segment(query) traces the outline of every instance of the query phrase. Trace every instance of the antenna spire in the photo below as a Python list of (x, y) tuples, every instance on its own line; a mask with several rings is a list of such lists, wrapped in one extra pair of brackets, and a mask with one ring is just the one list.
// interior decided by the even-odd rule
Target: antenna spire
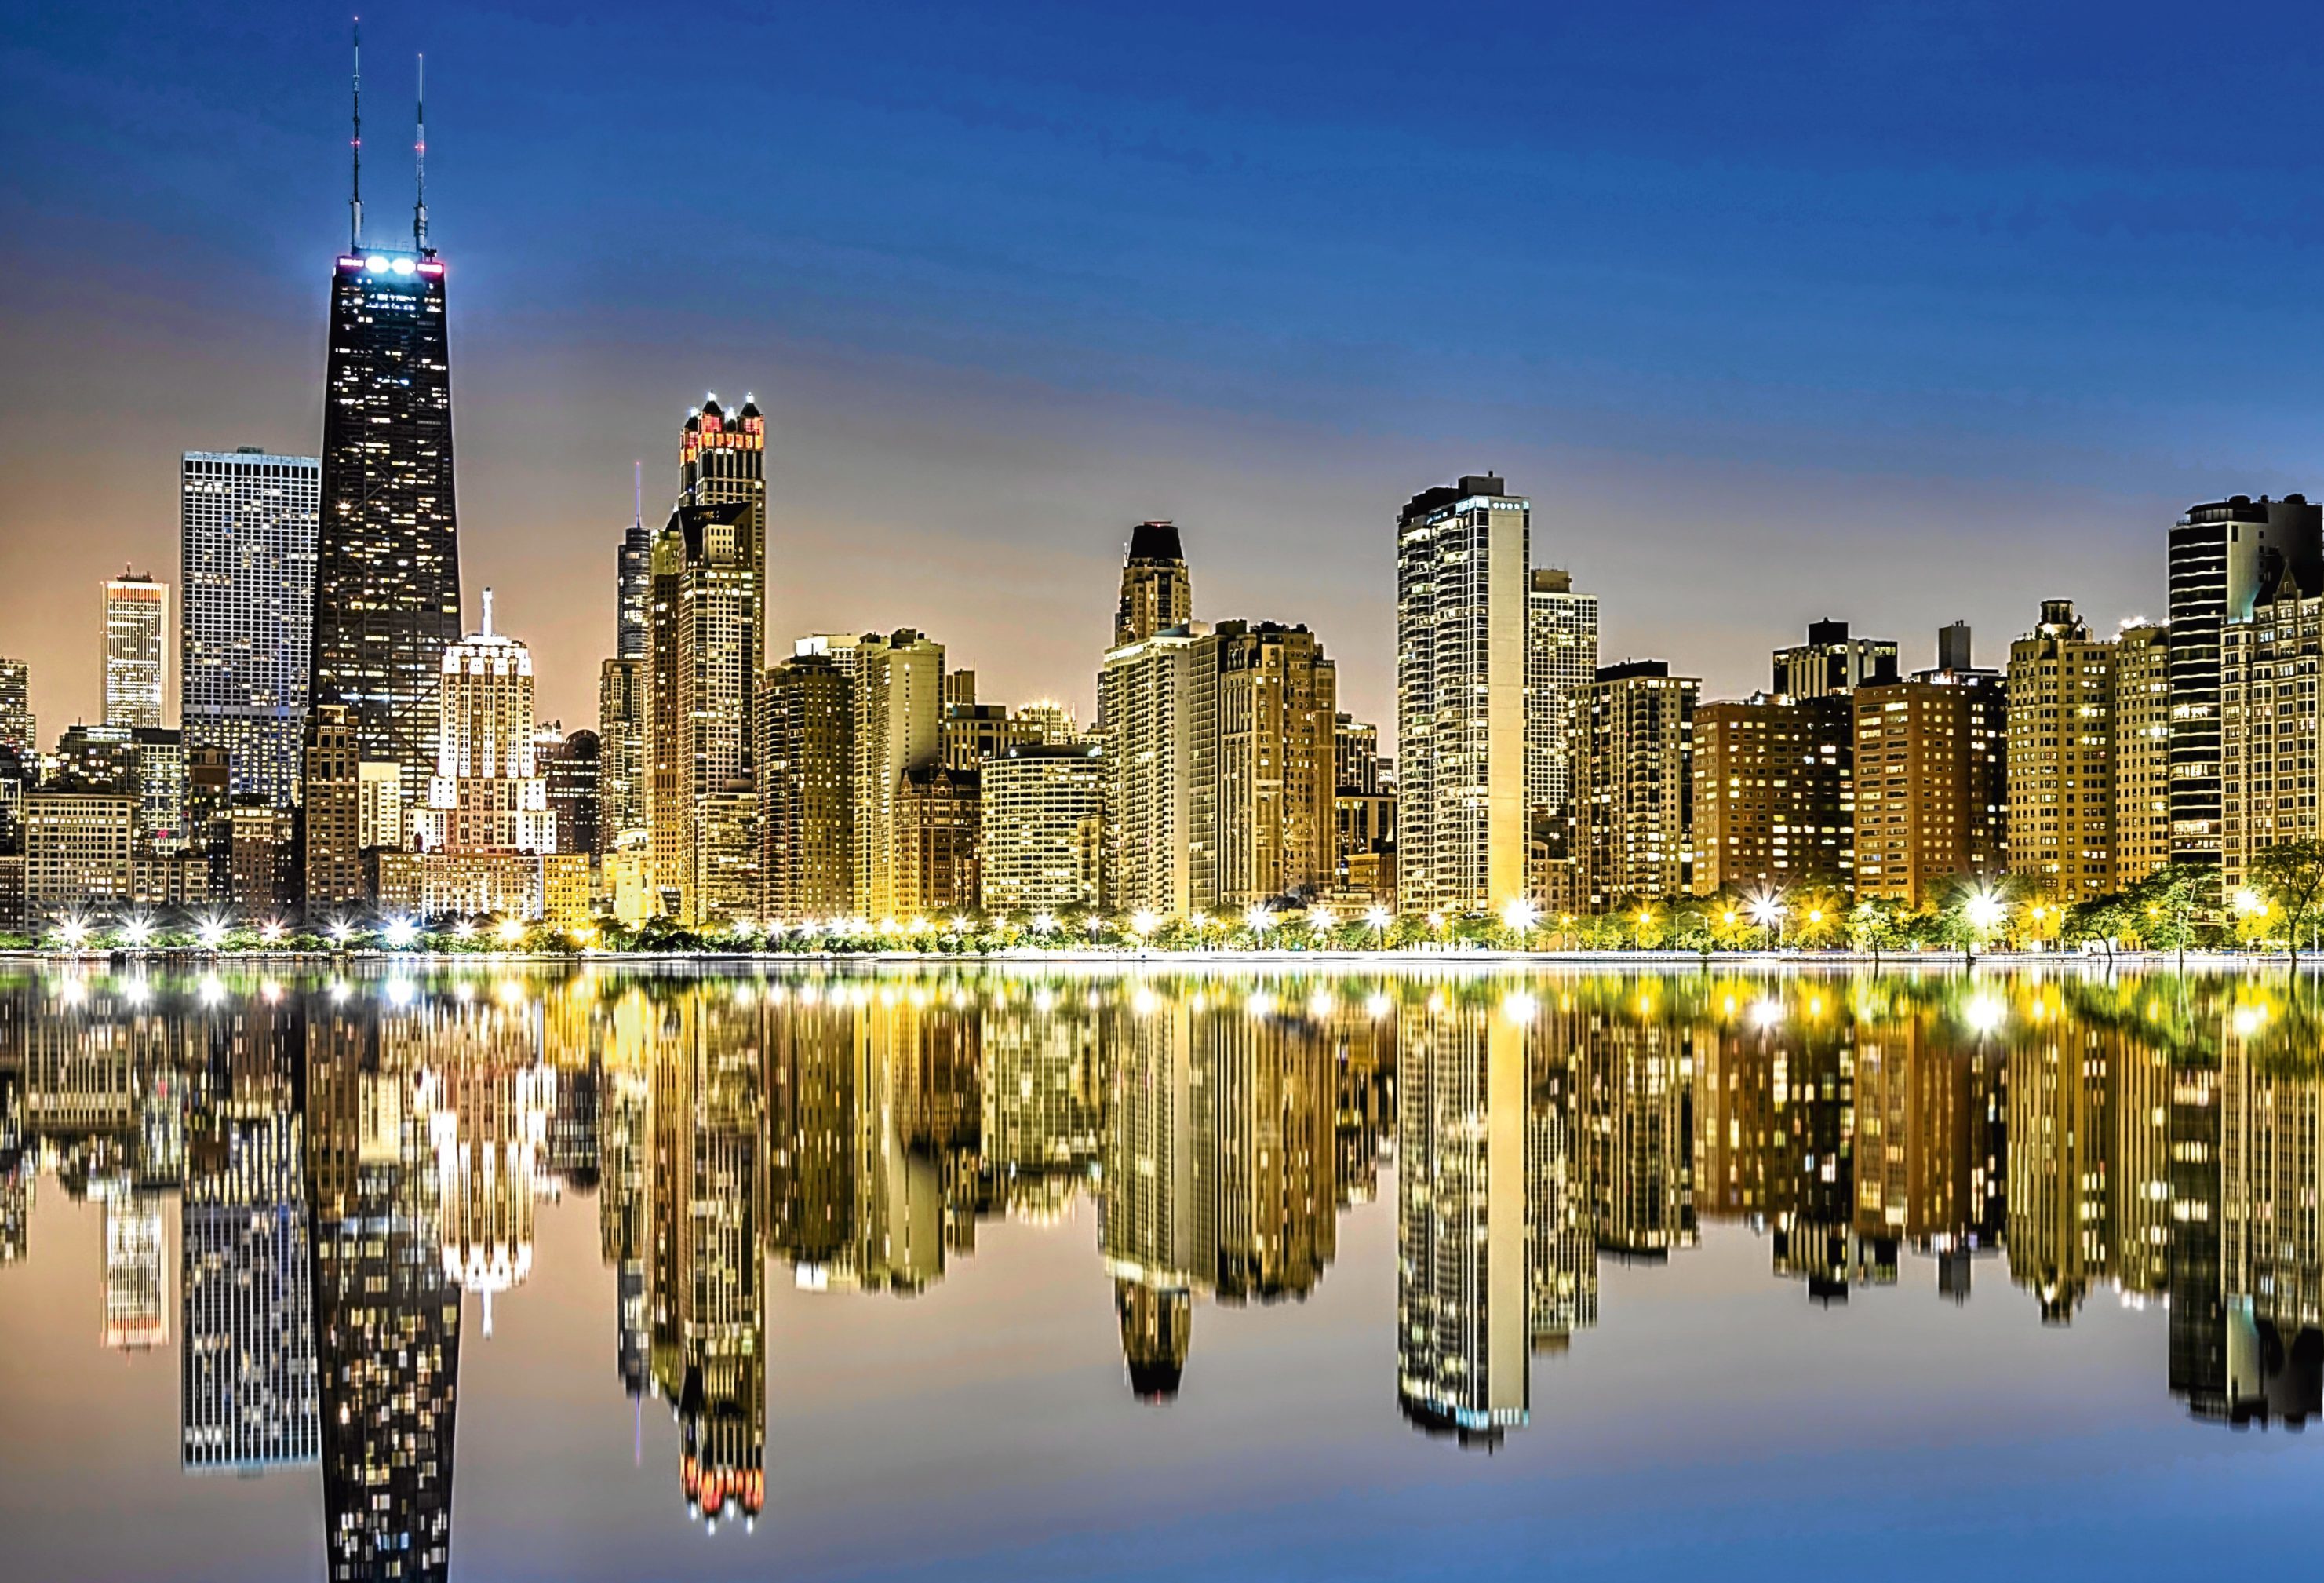
[(351, 140), (352, 182), (351, 189), (351, 251), (360, 251), (363, 244), (363, 208), (360, 194), (360, 19), (357, 15), (353, 23), (354, 57), (352, 134)]
[(633, 459), (634, 522), (637, 526), (642, 526), (642, 459)]
[(415, 250), (427, 252), (427, 208), (425, 198), (425, 162), (426, 143), (424, 120), (424, 51), (418, 56), (418, 87), (415, 102), (415, 121), (416, 132), (415, 154), (416, 195), (414, 218)]
[(483, 621), (482, 636), (488, 638), (493, 636), (493, 590), (488, 586), (483, 589)]

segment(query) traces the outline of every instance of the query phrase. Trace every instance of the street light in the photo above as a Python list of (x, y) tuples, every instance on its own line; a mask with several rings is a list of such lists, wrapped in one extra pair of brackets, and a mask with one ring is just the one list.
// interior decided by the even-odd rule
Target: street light
[(1332, 909), (1327, 905), (1318, 903), (1308, 910), (1307, 920), (1312, 929), (1318, 937), (1327, 935), (1336, 927), (1337, 920)]
[(1161, 920), (1158, 913), (1149, 909), (1138, 909), (1130, 917), (1129, 926), (1130, 933), (1142, 940), (1143, 937), (1152, 933), (1159, 926)]
[(1271, 910), (1262, 903), (1252, 903), (1244, 912), (1244, 922), (1263, 943), (1266, 933), (1274, 921), (1274, 915)]
[(279, 944), (285, 936), (285, 927), (280, 920), (269, 919), (261, 926), (261, 939), (269, 946)]
[(406, 949), (416, 941), (419, 932), (418, 924), (410, 917), (398, 917), (389, 921), (384, 929), (384, 940), (392, 949)]
[(1501, 920), (1505, 927), (1517, 936), (1519, 948), (1523, 949), (1526, 936), (1540, 917), (1539, 909), (1526, 898), (1516, 897), (1507, 902), (1501, 911)]
[(1045, 911), (1034, 913), (1030, 921), (1031, 927), (1037, 935), (1047, 936), (1056, 929), (1056, 921), (1052, 914)]
[(78, 916), (69, 915), (60, 921), (57, 927), (57, 934), (63, 946), (69, 949), (78, 950), (88, 934), (88, 924)]
[(1391, 913), (1383, 906), (1375, 904), (1366, 909), (1365, 922), (1375, 933), (1376, 949), (1384, 948), (1386, 931), (1392, 922)]
[(134, 916), (124, 922), (121, 931), (125, 943), (133, 949), (143, 949), (149, 940), (152, 930), (151, 921), (143, 915)]
[(221, 947), (226, 938), (226, 927), (225, 921), (214, 913), (203, 919), (198, 927), (198, 937), (204, 949), (214, 951)]

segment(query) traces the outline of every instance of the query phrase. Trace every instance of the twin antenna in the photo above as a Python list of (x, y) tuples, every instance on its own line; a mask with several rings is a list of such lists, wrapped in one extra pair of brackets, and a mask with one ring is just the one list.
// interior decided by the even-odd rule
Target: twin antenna
[[(351, 153), (351, 251), (361, 251), (364, 245), (361, 190), (361, 107), (360, 17), (355, 18), (353, 30), (354, 57)], [(425, 184), (424, 53), (419, 57), (419, 85), (415, 103), (415, 199), (413, 233), (415, 251), (428, 251)]]

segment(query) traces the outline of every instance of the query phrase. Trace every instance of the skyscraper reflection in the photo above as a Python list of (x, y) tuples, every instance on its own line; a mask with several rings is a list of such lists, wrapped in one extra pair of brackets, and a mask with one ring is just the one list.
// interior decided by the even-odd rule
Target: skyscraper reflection
[(318, 1458), (329, 1575), (350, 1579), (448, 1574), (463, 1295), (484, 1319), (531, 1276), (556, 1195), (589, 1190), (609, 1282), (615, 1389), (667, 1402), (683, 1504), (706, 1523), (755, 1520), (767, 1507), (769, 1271), (835, 1304), (909, 1299), (952, 1277), (993, 1217), (1072, 1229), (1135, 1400), (1151, 1404), (1204, 1389), (1193, 1351), (1202, 1306), (1296, 1303), (1321, 1290), (1342, 1250), (1341, 1214), (1395, 1185), (1397, 1397), (1406, 1421), (1473, 1447), (1505, 1444), (1600, 1322), (1600, 1283), (1654, 1282), (1710, 1236), (1753, 1238), (1769, 1272), (1823, 1304), (1910, 1276), (1924, 1295), (1969, 1301), (1975, 1260), (2005, 1259), (2024, 1322), (2070, 1323), (2098, 1299), (2149, 1306), (2167, 1386), (2201, 1422), (2303, 1424), (2324, 1406), (2324, 1113), (2313, 1007), (2276, 983), (2155, 976), (1444, 976), (1370, 980), (1286, 971), (1079, 977), (965, 965), (880, 975), (817, 968), (705, 981), (592, 970), (488, 980), (459, 968), (281, 986), (249, 975), (84, 971), (0, 978), (0, 1264), (29, 1264), (32, 1192), (49, 1175), (103, 1240), (95, 1348), (178, 1348), (180, 1465), (245, 1472)]

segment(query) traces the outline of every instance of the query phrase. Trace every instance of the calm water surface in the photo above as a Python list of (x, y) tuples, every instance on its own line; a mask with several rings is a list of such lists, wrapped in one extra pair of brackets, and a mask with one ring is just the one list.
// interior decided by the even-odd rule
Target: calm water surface
[(1795, 1575), (1837, 1565), (1871, 1576), (2069, 1575), (2318, 1567), (2324, 1449), (2300, 1430), (2324, 1403), (2323, 1109), (2315, 1005), (2276, 978), (1888, 975), (1125, 973), (966, 967), (711, 977), (456, 967), (337, 977), (0, 967), (0, 1574), (11, 1578), (960, 1578)]

